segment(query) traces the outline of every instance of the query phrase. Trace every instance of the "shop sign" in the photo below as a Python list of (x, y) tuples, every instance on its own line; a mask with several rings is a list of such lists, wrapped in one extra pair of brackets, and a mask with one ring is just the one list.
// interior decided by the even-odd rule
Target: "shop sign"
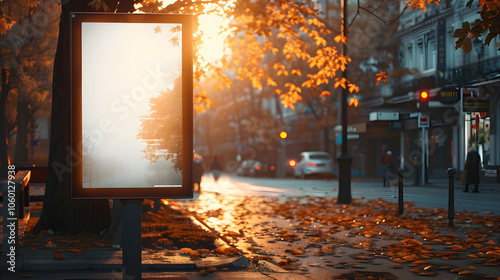
[(454, 104), (460, 101), (460, 92), (457, 88), (451, 87), (446, 87), (441, 89), (438, 93), (438, 100), (443, 104)]
[(490, 108), (490, 103), (488, 98), (470, 97), (465, 97), (464, 95), (463, 106), (463, 111), (466, 112), (489, 112)]
[(357, 124), (352, 124), (348, 125), (347, 130), (348, 133), (351, 134), (362, 133), (366, 133), (366, 123), (355, 123)]

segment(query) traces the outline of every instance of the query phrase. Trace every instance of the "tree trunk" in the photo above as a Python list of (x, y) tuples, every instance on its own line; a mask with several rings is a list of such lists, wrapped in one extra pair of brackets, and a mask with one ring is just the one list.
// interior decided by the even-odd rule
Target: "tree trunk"
[(62, 11), (59, 26), (59, 36), (54, 64), (52, 96), (51, 137), (50, 144), (48, 174), (42, 211), (39, 221), (35, 227), (34, 232), (50, 229), (63, 234), (76, 234), (82, 232), (98, 232), (108, 227), (111, 220), (109, 203), (107, 199), (95, 200), (71, 200), (71, 161), (75, 155), (71, 153), (71, 117), (70, 50), (70, 12), (76, 11), (83, 12), (89, 12), (92, 8), (88, 6), (88, 0), (72, 0), (70, 1), (62, 1)]
[(15, 164), (22, 166), (28, 166), (28, 148), (27, 143), (29, 120), (29, 106), (28, 102), (19, 96), (17, 104), (17, 128), (15, 152)]
[(6, 108), (7, 97), (9, 93), (10, 89), (8, 82), (8, 76), (7, 69), (2, 68), (1, 73), (1, 85), (0, 106), (1, 110), (0, 111), (0, 170), (1, 168), (0, 178), (4, 178), (7, 177), (8, 171), (8, 165), (10, 165), (10, 160), (8, 152), (8, 136), (6, 114)]

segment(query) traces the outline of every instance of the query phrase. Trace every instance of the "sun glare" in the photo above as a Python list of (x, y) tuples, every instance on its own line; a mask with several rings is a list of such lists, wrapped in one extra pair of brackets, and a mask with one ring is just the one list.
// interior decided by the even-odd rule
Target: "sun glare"
[[(230, 56), (231, 54), (229, 49), (225, 47), (225, 39), (231, 34), (232, 30), (229, 26), (230, 22), (234, 19), (225, 17), (225, 11), (234, 9), (235, 5), (235, 0), (221, 1), (218, 4), (212, 3), (203, 4), (203, 12), (198, 17), (199, 26), (197, 31), (195, 32), (195, 36), (199, 36), (201, 41), (198, 48), (199, 52), (200, 61), (198, 61), (202, 67), (206, 66), (208, 64), (217, 64), (223, 56)], [(175, 0), (164, 0), (162, 3), (162, 8), (164, 8), (168, 5), (177, 1)], [(139, 10), (142, 6), (142, 4), (138, 3), (134, 7)]]
[(199, 53), (203, 61), (199, 61), (203, 65), (209, 63), (217, 63), (223, 56), (231, 55), (225, 45), (225, 40), (231, 33), (231, 29), (229, 25), (233, 18), (225, 18), (223, 9), (228, 9), (234, 7), (234, 0), (231, 1), (225, 1), (223, 6), (216, 4), (208, 4), (204, 6), (205, 13), (198, 16), (199, 28), (195, 35), (200, 35), (201, 39), (201, 43), (199, 49)]

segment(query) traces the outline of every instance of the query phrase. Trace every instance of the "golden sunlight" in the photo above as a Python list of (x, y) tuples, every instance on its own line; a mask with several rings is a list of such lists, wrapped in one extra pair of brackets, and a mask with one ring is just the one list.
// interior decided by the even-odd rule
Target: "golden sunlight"
[[(200, 62), (198, 61), (201, 66), (204, 67), (208, 64), (218, 63), (223, 56), (230, 56), (231, 54), (229, 49), (225, 47), (225, 39), (231, 35), (232, 29), (229, 25), (233, 18), (227, 18), (226, 12), (234, 9), (236, 0), (222, 0), (217, 3), (209, 3), (203, 4), (203, 12), (198, 15), (199, 28), (195, 33), (195, 36), (201, 38), (198, 46)], [(162, 8), (164, 8), (168, 5), (173, 3), (177, 0), (162, 0)], [(133, 6), (138, 10), (142, 7), (142, 4), (138, 3)]]
[(224, 11), (225, 10), (234, 8), (234, 0), (221, 2), (222, 4), (210, 4), (204, 5), (204, 11), (205, 13), (198, 16), (199, 28), (195, 35), (200, 35), (201, 39), (201, 43), (199, 47), (199, 53), (202, 60), (200, 63), (203, 66), (208, 63), (216, 63), (225, 55), (231, 55), (225, 45), (225, 40), (231, 33), (231, 29), (229, 25), (233, 18), (226, 18)]

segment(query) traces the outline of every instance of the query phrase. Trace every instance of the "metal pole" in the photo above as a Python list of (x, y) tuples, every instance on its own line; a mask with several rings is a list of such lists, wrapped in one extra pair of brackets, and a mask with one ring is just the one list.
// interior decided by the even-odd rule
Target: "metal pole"
[(421, 131), (422, 136), (421, 147), (421, 184), (424, 185), (425, 183), (425, 166), (426, 162), (425, 153), (425, 127), (422, 127), (422, 133)]
[(446, 173), (448, 174), (449, 178), (449, 185), (448, 204), (448, 218), (449, 222), (447, 226), (452, 227), (454, 226), (454, 221), (453, 223), (454, 217), (454, 177), (456, 172), (454, 168), (449, 168)]
[(281, 163), (282, 163), (280, 170), (280, 177), (282, 178), (286, 178), (286, 169), (287, 165), (286, 152), (285, 139), (282, 139), (281, 142), (282, 149), (282, 153), (281, 157), (282, 157)]
[[(342, 136), (342, 154), (337, 159), (339, 166), (339, 179), (338, 198), (337, 202), (340, 204), (350, 204), (352, 199), (351, 190), (351, 171), (352, 157), (347, 152), (347, 105), (348, 107), (347, 100), (348, 90), (346, 86), (342, 91), (341, 98), (341, 114)], [(347, 29), (347, 0), (341, 0), (342, 6), (342, 17), (343, 21), (342, 26), (342, 32), (343, 36), (347, 36), (346, 27)], [(347, 45), (345, 42), (342, 46), (342, 54), (347, 55)], [(342, 73), (343, 78), (347, 79), (348, 76), (347, 65), (345, 69)]]
[(476, 143), (476, 147), (479, 153), (479, 126), (480, 120), (478, 112), (477, 114), (476, 112), (475, 117), (476, 134), (475, 136), (476, 140), (475, 138)]
[(399, 179), (398, 190), (398, 214), (401, 215), (403, 214), (404, 210), (403, 188), (403, 179), (404, 169), (400, 168), (398, 170)]
[(141, 218), (142, 210), (141, 212), (142, 199), (124, 199), (123, 202), (122, 230), (123, 238), (123, 263), (122, 265), (123, 279), (137, 280), (141, 279), (141, 263), (142, 254), (141, 246), (142, 248), (141, 231)]

